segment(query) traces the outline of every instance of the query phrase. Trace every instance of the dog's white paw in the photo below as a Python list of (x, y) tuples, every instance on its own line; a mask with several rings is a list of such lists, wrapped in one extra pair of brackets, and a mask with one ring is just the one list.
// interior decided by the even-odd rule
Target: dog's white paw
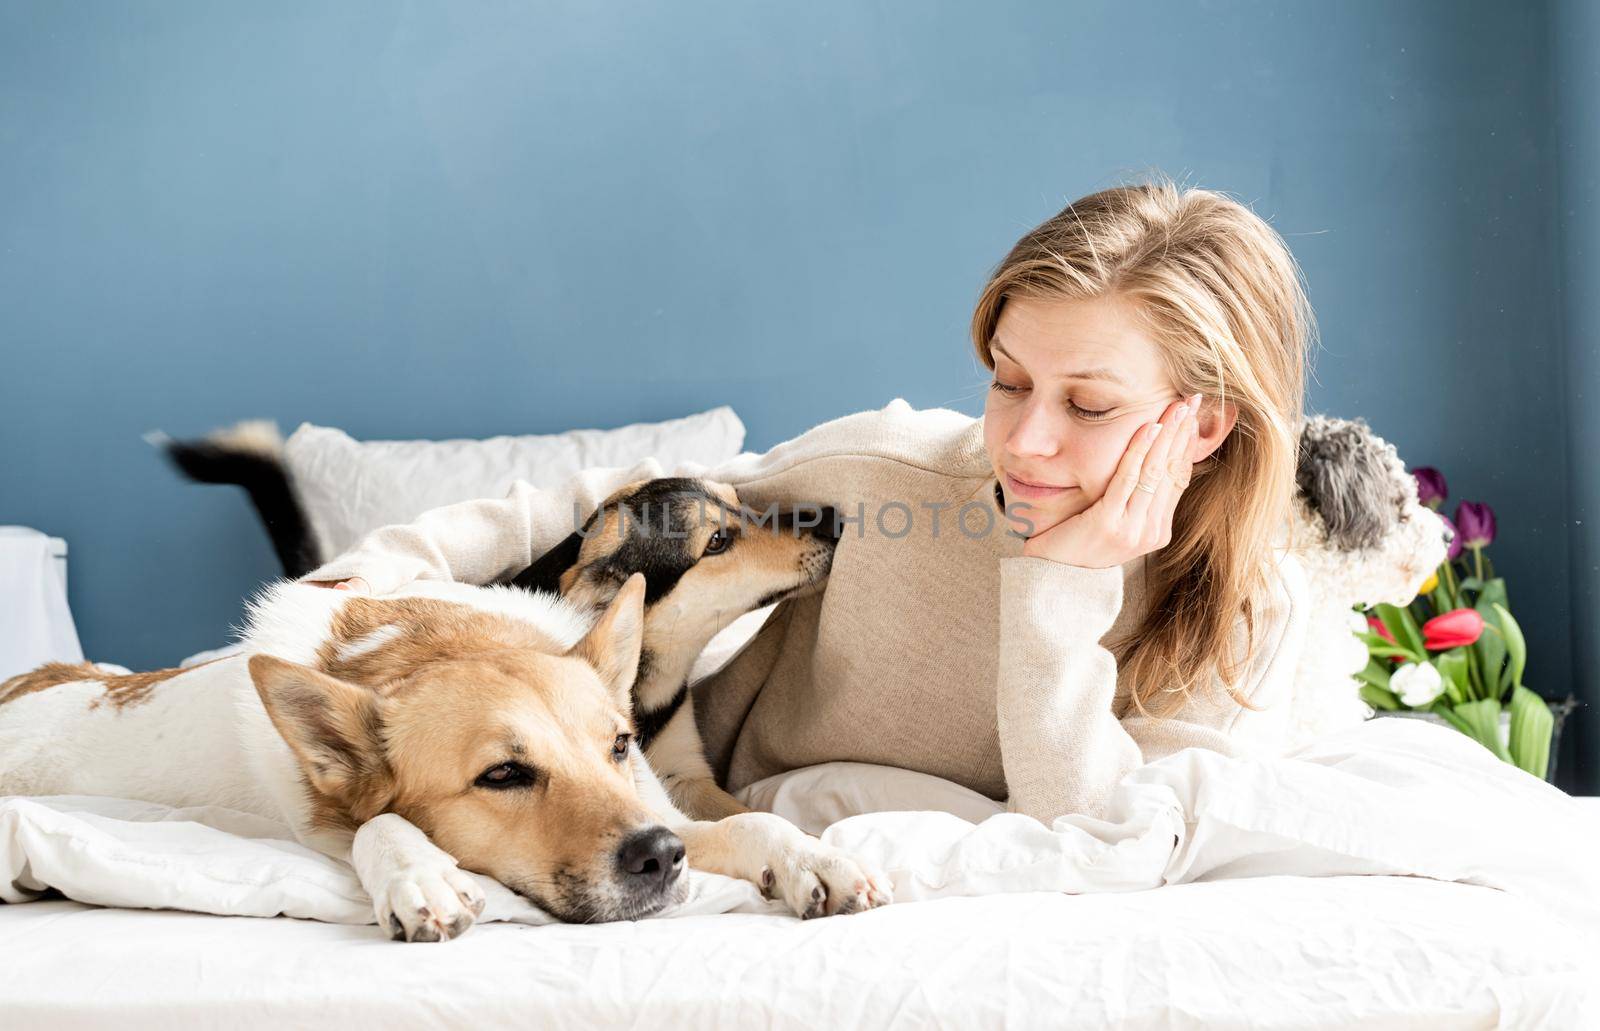
[(843, 915), (875, 908), (892, 902), (891, 882), (886, 875), (862, 861), (807, 835), (797, 835), (797, 840), (783, 849), (762, 871), (758, 884), (765, 896), (781, 898), (798, 915), (805, 919), (823, 916)]
[(458, 937), (470, 928), (486, 906), (486, 897), (471, 876), (452, 863), (440, 862), (412, 865), (398, 870), (372, 894), (378, 924), (395, 940), (413, 942), (443, 941)]

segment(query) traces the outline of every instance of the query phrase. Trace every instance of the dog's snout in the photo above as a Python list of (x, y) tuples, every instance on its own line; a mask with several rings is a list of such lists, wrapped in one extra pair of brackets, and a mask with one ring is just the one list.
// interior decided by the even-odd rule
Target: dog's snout
[(656, 826), (632, 834), (620, 846), (615, 860), (620, 877), (633, 886), (663, 889), (675, 882), (684, 868), (685, 848), (681, 839), (664, 827)]

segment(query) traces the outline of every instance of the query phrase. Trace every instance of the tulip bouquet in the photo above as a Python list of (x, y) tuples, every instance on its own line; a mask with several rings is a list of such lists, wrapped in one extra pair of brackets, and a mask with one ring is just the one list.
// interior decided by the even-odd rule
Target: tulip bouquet
[[(1527, 653), (1523, 634), (1510, 612), (1504, 579), (1497, 577), (1485, 551), (1497, 533), (1494, 513), (1487, 504), (1464, 501), (1457, 506), (1454, 520), (1439, 515), (1453, 533), (1447, 558), (1408, 606), (1380, 605), (1366, 613), (1368, 629), (1360, 635), (1370, 651), (1367, 667), (1359, 674), (1361, 698), (1376, 710), (1432, 713), (1478, 741), (1502, 758), (1543, 779), (1547, 774), (1554, 720), (1549, 704), (1522, 683)], [(1419, 468), (1413, 472), (1421, 502), (1437, 513), (1448, 496), (1445, 479), (1437, 469)], [(1509, 734), (1502, 738), (1502, 713), (1509, 711)]]

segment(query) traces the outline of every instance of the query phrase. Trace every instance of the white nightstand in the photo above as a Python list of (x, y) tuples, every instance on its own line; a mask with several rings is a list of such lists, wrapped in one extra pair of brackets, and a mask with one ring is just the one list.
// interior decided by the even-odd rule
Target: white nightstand
[(0, 622), (0, 680), (50, 661), (81, 662), (84, 657), (67, 599), (67, 542), (26, 527), (0, 525), (0, 594), (8, 618)]
[(68, 550), (67, 543), (64, 539), (57, 537), (48, 537), (47, 539), (52, 559), (60, 580), (63, 592), (67, 591), (67, 562)]

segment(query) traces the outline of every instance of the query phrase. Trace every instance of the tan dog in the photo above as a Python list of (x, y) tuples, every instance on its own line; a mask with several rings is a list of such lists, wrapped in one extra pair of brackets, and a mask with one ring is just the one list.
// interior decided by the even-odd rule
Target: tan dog
[(631, 695), (644, 637), (645, 576), (628, 576), (598, 620), (549, 594), (422, 582), (398, 595), (369, 599), (297, 584), (277, 584), (253, 606), (244, 642), (252, 653), (185, 670), (110, 678), (92, 666), (48, 666), (0, 685), (0, 794), (106, 794), (176, 805), (224, 805), (285, 822), (309, 846), (351, 861), (372, 898), (380, 924), (406, 940), (438, 940), (463, 933), (482, 909), (483, 895), (460, 867), (490, 875), (563, 920), (631, 919), (659, 911), (680, 893), (683, 864), (753, 881), (804, 916), (851, 912), (888, 902), (888, 880), (770, 814), (743, 813), (715, 823), (690, 821), (673, 807), (631, 736)]

